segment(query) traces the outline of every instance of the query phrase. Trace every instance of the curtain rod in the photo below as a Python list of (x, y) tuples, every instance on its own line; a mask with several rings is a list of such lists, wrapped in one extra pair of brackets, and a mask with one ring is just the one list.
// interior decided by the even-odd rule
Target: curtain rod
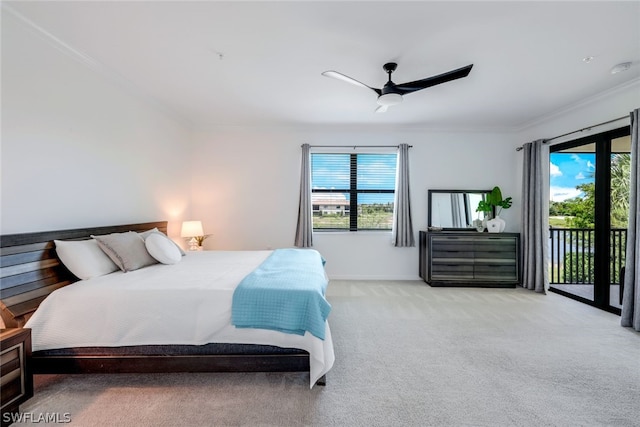
[[(352, 146), (346, 145), (311, 145), (308, 147), (313, 148), (348, 148), (352, 147), (353, 149), (360, 148), (397, 148), (400, 146), (398, 145), (356, 145)], [(414, 146), (410, 145), (407, 147), (411, 148)]]
[[(582, 132), (587, 130), (591, 130), (592, 128), (601, 126), (625, 119), (629, 119), (629, 115), (625, 116), (614, 119), (604, 122), (593, 125), (557, 136), (547, 139), (543, 141), (544, 144), (548, 143), (553, 140), (557, 139), (576, 133)], [(517, 148), (516, 147), (516, 151), (521, 151), (525, 146), (521, 146)]]

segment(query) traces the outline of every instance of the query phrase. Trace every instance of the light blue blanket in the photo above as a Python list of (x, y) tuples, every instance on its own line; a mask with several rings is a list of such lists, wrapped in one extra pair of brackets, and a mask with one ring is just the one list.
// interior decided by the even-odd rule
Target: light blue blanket
[(277, 249), (259, 266), (251, 273), (243, 279), (234, 292), (232, 306), (232, 324), (240, 328), (252, 328), (276, 330), (281, 332), (304, 335), (306, 330), (323, 341), (325, 337), (325, 322), (332, 307), (326, 300), (324, 295), (328, 284), (323, 267), (324, 261), (317, 251), (310, 249)]

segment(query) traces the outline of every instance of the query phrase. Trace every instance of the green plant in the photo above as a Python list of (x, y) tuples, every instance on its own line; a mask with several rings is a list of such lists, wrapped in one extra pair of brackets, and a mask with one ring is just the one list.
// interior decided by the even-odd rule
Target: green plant
[(492, 212), (492, 205), (486, 200), (480, 200), (477, 207), (476, 212), (483, 212), (488, 213)]
[[(487, 196), (486, 202), (490, 206), (494, 206), (498, 209), (496, 213), (497, 217), (501, 213), (502, 209), (507, 209), (511, 207), (512, 203), (512, 197), (508, 197), (504, 199), (503, 198), (501, 190), (497, 185), (492, 190)], [(483, 201), (479, 202), (483, 204)]]

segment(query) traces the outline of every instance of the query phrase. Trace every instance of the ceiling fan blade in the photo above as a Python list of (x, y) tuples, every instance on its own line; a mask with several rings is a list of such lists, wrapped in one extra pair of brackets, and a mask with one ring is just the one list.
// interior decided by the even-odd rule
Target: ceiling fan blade
[(413, 92), (461, 78), (468, 76), (474, 64), (470, 64), (470, 65), (454, 70), (438, 75), (419, 80), (396, 85), (396, 91), (402, 95)]
[(368, 86), (361, 82), (343, 74), (335, 71), (327, 71), (320, 73), (324, 76), (333, 78), (344, 81), (351, 84), (369, 89), (373, 90), (375, 92), (379, 95), (381, 95), (381, 90)]
[(376, 108), (375, 112), (378, 113), (383, 113), (387, 111), (388, 107), (387, 105), (380, 105)]

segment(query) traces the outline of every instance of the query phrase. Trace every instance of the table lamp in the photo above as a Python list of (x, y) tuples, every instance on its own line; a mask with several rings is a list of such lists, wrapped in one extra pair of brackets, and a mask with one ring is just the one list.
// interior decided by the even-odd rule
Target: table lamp
[(190, 251), (201, 251), (203, 242), (208, 236), (204, 234), (202, 223), (201, 221), (184, 221), (182, 224), (181, 237), (186, 238), (191, 238), (188, 242)]

